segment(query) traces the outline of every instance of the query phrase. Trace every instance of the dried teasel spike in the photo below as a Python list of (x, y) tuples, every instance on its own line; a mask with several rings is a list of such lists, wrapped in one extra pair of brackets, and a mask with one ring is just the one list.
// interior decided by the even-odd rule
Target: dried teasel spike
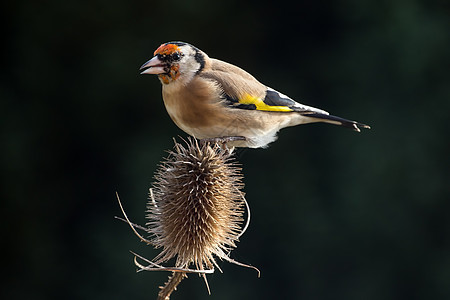
[(241, 195), (243, 203), (245, 204), (247, 213), (247, 220), (245, 225), (242, 229), (240, 233), (237, 235), (237, 239), (238, 239), (244, 234), (248, 227), (249, 226), (251, 217), (250, 208), (248, 204), (248, 203), (243, 195)]
[[(174, 149), (170, 151), (168, 157), (162, 161), (155, 175), (155, 181), (149, 191), (149, 200), (147, 208), (147, 214), (148, 222), (144, 228), (131, 223), (124, 211), (117, 194), (117, 198), (126, 221), (140, 240), (163, 250), (153, 260), (149, 260), (135, 253), (135, 263), (140, 271), (171, 271), (172, 275), (161, 290), (158, 299), (167, 300), (187, 273), (198, 273), (204, 280), (209, 294), (210, 292), (206, 275), (213, 272), (215, 267), (221, 271), (216, 261), (217, 258), (240, 266), (256, 269), (259, 278), (260, 272), (256, 267), (235, 261), (229, 256), (232, 249), (236, 248), (236, 244), (249, 226), (250, 218), (250, 211), (249, 206), (244, 196), (241, 169), (237, 164), (232, 156), (232, 152), (221, 144), (210, 142), (199, 142), (192, 138), (188, 138), (183, 145), (175, 141)], [(148, 239), (141, 236), (136, 229), (142, 229), (152, 236)], [(162, 265), (173, 258), (175, 259), (175, 267), (166, 267)], [(247, 220), (242, 227), (244, 211), (247, 210)], [(147, 263), (147, 267), (140, 263), (138, 259)]]
[[(205, 274), (210, 274), (214, 273), (214, 269), (206, 270), (188, 269), (184, 268), (168, 267), (164, 267), (157, 264), (151, 261), (132, 251), (130, 251), (135, 257), (134, 261), (135, 265), (139, 268), (138, 272), (143, 271), (168, 271), (184, 273), (195, 273), (200, 275)], [(137, 261), (137, 258), (141, 259), (146, 262), (150, 264), (148, 265), (150, 266), (144, 266)], [(151, 264), (152, 267), (150, 267)]]
[(148, 244), (152, 244), (152, 242), (144, 238), (139, 234), (135, 228), (136, 227), (141, 227), (140, 225), (136, 225), (130, 222), (130, 221), (124, 210), (121, 202), (117, 190), (116, 193), (116, 197), (118, 201), (119, 205), (123, 215), (124, 215), (125, 220), (129, 225), (137, 237), (142, 241)]

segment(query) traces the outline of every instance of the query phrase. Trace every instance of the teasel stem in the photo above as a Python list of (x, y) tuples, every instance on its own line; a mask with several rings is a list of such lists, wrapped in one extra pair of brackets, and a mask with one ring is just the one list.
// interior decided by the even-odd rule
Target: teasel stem
[(174, 272), (169, 278), (168, 280), (163, 287), (159, 287), (162, 288), (158, 294), (158, 300), (169, 300), (171, 295), (173, 291), (175, 291), (178, 285), (183, 279), (187, 277), (186, 273), (182, 272)]

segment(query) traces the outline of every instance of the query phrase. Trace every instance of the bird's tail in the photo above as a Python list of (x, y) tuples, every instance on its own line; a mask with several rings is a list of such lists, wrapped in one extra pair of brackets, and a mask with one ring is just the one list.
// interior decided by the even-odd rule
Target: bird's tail
[(352, 129), (355, 131), (360, 132), (362, 128), (366, 129), (370, 129), (370, 126), (365, 124), (354, 121), (349, 120), (339, 117), (331, 115), (319, 113), (307, 113), (309, 114), (305, 114), (305, 116), (313, 118), (318, 119), (319, 122), (323, 122), (330, 123), (338, 125)]

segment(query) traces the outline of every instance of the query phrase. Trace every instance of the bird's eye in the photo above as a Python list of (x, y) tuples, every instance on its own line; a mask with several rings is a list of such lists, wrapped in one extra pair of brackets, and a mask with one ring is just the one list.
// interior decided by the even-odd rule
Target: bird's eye
[(176, 61), (178, 60), (182, 58), (181, 57), (180, 53), (176, 52), (172, 54), (172, 58), (175, 62)]

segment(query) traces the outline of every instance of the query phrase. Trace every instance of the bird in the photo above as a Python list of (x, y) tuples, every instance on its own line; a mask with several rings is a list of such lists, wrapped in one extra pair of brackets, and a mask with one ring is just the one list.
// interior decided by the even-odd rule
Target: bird
[(253, 75), (234, 65), (208, 56), (205, 52), (186, 42), (174, 41), (161, 44), (153, 53), (153, 57), (140, 67), (140, 74), (152, 74), (157, 75), (162, 84), (162, 96), (165, 107), (170, 117), (179, 128), (191, 136), (201, 140), (221, 141), (232, 147), (259, 148), (265, 148), (277, 139), (277, 132), (286, 127), (309, 123), (322, 122), (334, 124), (349, 128), (359, 132), (363, 129), (370, 129), (369, 125), (331, 115), (327, 111), (299, 103), (287, 96), (259, 82)]

